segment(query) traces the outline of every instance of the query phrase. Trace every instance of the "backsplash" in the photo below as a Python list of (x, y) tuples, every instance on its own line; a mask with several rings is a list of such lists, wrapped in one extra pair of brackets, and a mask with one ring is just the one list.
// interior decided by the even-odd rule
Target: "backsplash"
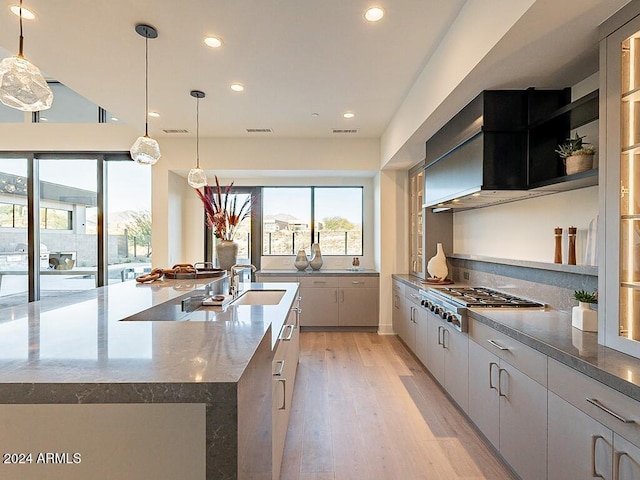
[[(507, 292), (513, 292), (520, 296), (547, 304), (552, 308), (568, 312), (577, 304), (573, 297), (573, 291), (578, 290), (594, 291), (598, 284), (598, 277), (594, 275), (554, 271), (523, 266), (507, 265), (474, 260), (455, 258), (448, 258), (450, 269), (450, 276), (454, 281), (476, 286), (484, 286)], [(469, 275), (465, 279), (465, 273)]]

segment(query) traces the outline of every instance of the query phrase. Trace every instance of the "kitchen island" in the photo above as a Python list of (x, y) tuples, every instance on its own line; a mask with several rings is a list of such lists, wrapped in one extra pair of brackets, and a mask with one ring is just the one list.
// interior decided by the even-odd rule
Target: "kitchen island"
[[(194, 280), (167, 280), (146, 284), (126, 282), (73, 295), (0, 310), (0, 455), (0, 479), (56, 478), (97, 478), (97, 471), (105, 478), (203, 479), (271, 478), (272, 359), (280, 331), (297, 299), (298, 284), (292, 283), (247, 285), (251, 290), (280, 289), (284, 293), (278, 304), (204, 307), (184, 315), (181, 310), (182, 299), (201, 294), (211, 279)], [(157, 318), (135, 321), (151, 310)]]

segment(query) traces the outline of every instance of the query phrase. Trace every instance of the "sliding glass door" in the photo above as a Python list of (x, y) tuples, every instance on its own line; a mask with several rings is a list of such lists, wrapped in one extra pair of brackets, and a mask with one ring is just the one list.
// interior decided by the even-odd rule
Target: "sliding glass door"
[(39, 160), (40, 184), (39, 210), (41, 254), (48, 253), (48, 264), (40, 269), (40, 290), (41, 298), (96, 288), (97, 259), (97, 160), (76, 158), (70, 159), (47, 159)]
[(0, 307), (15, 305), (28, 302), (28, 267), (27, 206), (28, 202), (27, 189), (27, 158), (0, 158)]

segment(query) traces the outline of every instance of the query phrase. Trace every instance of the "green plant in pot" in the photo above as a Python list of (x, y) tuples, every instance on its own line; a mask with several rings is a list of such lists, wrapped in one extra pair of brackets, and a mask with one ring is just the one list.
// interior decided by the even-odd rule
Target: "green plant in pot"
[(575, 137), (567, 139), (565, 143), (559, 145), (555, 152), (560, 155), (566, 168), (566, 174), (569, 175), (588, 170), (593, 169), (593, 159), (597, 149), (591, 144), (582, 140), (587, 136), (580, 136), (576, 131)]
[(574, 298), (579, 302), (591, 304), (598, 304), (597, 292), (590, 293), (583, 290), (574, 291)]

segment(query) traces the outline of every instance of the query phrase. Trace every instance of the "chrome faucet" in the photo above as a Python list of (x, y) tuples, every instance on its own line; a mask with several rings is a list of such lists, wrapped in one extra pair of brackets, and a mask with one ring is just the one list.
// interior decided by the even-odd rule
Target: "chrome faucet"
[(230, 268), (231, 276), (230, 289), (229, 294), (236, 298), (238, 293), (240, 280), (239, 271), (245, 269), (250, 268), (252, 272), (256, 272), (256, 267), (251, 264), (235, 264)]

